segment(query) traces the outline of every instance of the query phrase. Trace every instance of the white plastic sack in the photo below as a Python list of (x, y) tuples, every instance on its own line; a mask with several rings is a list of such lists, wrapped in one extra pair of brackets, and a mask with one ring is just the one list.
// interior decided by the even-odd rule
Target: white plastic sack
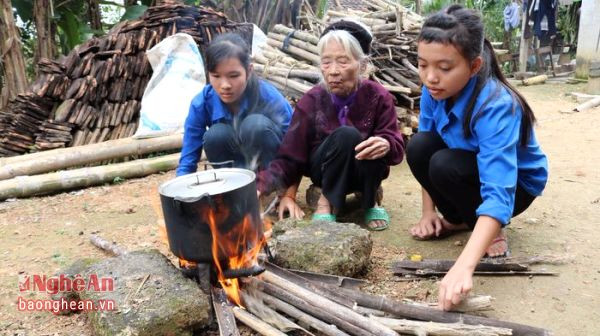
[(263, 31), (255, 24), (253, 24), (253, 32), (252, 47), (251, 56), (254, 57), (258, 55), (262, 55), (262, 50), (264, 50), (267, 46), (267, 37)]
[(134, 136), (136, 138), (159, 136), (176, 132), (183, 129), (183, 125), (188, 113), (191, 101), (203, 88), (206, 82), (203, 60), (195, 42), (189, 34), (179, 33), (168, 37), (152, 48), (146, 53), (153, 70), (153, 74), (146, 88), (143, 96), (138, 129)]

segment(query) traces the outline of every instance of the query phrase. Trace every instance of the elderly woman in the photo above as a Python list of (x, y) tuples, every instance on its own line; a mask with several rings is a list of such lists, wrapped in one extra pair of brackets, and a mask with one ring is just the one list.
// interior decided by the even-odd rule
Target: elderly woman
[(376, 206), (376, 192), (382, 181), (389, 175), (389, 166), (399, 164), (403, 157), (403, 140), (398, 130), (393, 96), (380, 84), (361, 78), (361, 74), (366, 68), (369, 49), (372, 37), (365, 27), (351, 21), (341, 21), (325, 29), (318, 44), (323, 82), (310, 90), (298, 101), (288, 130), (279, 149), (276, 159), (271, 162), (268, 170), (261, 172), (258, 179), (259, 194), (267, 194), (279, 189), (281, 199), (279, 210), (280, 219), (286, 210), (292, 217), (301, 218), (304, 214), (296, 202), (296, 194), (302, 175), (307, 176), (323, 190), (312, 220), (336, 221), (336, 212), (342, 208), (348, 193), (359, 192), (363, 195), (362, 206), (365, 210), (365, 222), (369, 230), (385, 230), (389, 223), (389, 216), (385, 209)]

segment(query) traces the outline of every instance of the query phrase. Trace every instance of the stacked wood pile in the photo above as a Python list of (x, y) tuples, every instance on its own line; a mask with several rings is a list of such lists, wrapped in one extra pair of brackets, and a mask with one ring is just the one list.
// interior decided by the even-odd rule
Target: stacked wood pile
[(328, 24), (347, 18), (362, 22), (370, 28), (374, 36), (371, 57), (372, 66), (369, 72), (369, 77), (385, 86), (397, 99), (397, 109), (400, 128), (405, 135), (411, 135), (414, 129), (418, 127), (418, 116), (420, 93), (420, 83), (417, 67), (417, 48), (416, 41), (423, 19), (415, 13), (392, 2), (381, 0), (364, 0), (362, 9), (348, 9), (333, 7), (329, 9), (323, 21), (311, 15), (309, 6), (304, 8), (303, 25), (307, 30), (299, 31), (277, 24), (268, 34), (268, 46), (261, 55), (255, 57), (255, 68), (259, 74), (270, 81), (284, 93), (293, 98), (298, 98), (320, 81), (319, 60), (317, 45), (320, 34)]
[(181, 32), (191, 35), (197, 43), (202, 54), (214, 35), (233, 30), (239, 31), (249, 42), (252, 38), (252, 26), (235, 24), (221, 14), (210, 9), (176, 4), (169, 4), (150, 8), (140, 19), (124, 22), (115, 27), (106, 36), (89, 40), (75, 48), (71, 53), (59, 61), (41, 59), (40, 64), (40, 75), (27, 92), (20, 95), (10, 103), (4, 111), (0, 111), (0, 156), (11, 156), (35, 150), (39, 150), (88, 144), (132, 136), (137, 128), (143, 93), (152, 74), (152, 69), (144, 53), (168, 36)]

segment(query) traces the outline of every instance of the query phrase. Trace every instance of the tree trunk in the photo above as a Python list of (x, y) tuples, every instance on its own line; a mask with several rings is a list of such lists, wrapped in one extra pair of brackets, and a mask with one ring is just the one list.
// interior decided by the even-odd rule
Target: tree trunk
[(101, 14), (99, 5), (98, 0), (87, 0), (88, 12), (88, 19), (89, 17), (90, 27), (94, 30), (96, 30), (101, 31), (102, 29)]
[(15, 98), (17, 94), (25, 91), (27, 87), (27, 80), (25, 72), (25, 64), (21, 46), (20, 35), (15, 23), (13, 15), (12, 5), (10, 0), (0, 0), (0, 60), (2, 64), (6, 86), (4, 89), (3, 97), (0, 101), (0, 107), (5, 106), (9, 99)]
[[(49, 0), (34, 0), (34, 9), (33, 7), (37, 37), (37, 46), (34, 60), (36, 65), (41, 58), (53, 59), (56, 57), (57, 51), (55, 40), (56, 32), (56, 26), (51, 19), (52, 13), (51, 4)], [(36, 73), (37, 71), (37, 65), (36, 67)]]

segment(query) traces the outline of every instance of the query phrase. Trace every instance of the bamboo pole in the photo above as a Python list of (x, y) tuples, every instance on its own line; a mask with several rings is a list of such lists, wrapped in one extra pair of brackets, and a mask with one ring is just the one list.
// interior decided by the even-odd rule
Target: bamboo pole
[(546, 75), (538, 75), (540, 76), (536, 76), (525, 79), (522, 80), (522, 84), (526, 86), (538, 84), (543, 84), (548, 78), (548, 76)]
[(285, 26), (280, 24), (278, 24), (273, 27), (273, 32), (274, 32), (287, 35), (288, 34), (292, 34), (291, 36), (311, 43), (315, 45), (317, 45), (319, 41), (318, 37), (308, 32), (296, 30)]
[(512, 335), (512, 331), (511, 329), (479, 325), (468, 325), (460, 323), (443, 323), (416, 321), (404, 319), (396, 319), (372, 316), (370, 318), (381, 323), (402, 334), (415, 335), (450, 336), (499, 336)]
[(300, 48), (292, 46), (287, 46), (285, 49), (282, 42), (269, 38), (267, 41), (268, 45), (275, 47), (283, 51), (285, 51), (309, 61), (314, 64), (320, 64), (320, 57), (310, 52), (308, 52)]
[(305, 79), (313, 81), (318, 81), (322, 78), (320, 74), (312, 71), (292, 69), (272, 66), (267, 66), (260, 64), (254, 64), (254, 70), (264, 76), (273, 75), (285, 77), (296, 77)]
[[(289, 38), (289, 44), (308, 51), (316, 55), (320, 54), (319, 53), (316, 45), (314, 45), (308, 42), (293, 38)], [(284, 35), (276, 33), (270, 32), (269, 32), (267, 36), (281, 42), (285, 41), (287, 37)]]
[(312, 87), (295, 81), (292, 79), (275, 76), (270, 76), (268, 79), (277, 83), (284, 86), (285, 88), (289, 87), (300, 92), (304, 94), (305, 93), (309, 91)]
[(282, 278), (269, 271), (265, 271), (262, 276), (263, 280), (274, 285), (278, 286), (303, 299), (318, 309), (329, 309), (332, 314), (339, 318), (346, 319), (353, 324), (370, 332), (376, 335), (385, 336), (398, 336), (398, 334), (389, 328), (384, 326), (379, 323), (375, 323), (367, 318), (348, 308), (321, 296), (317, 295), (306, 289)]
[(581, 112), (595, 107), (600, 105), (600, 97), (598, 97), (593, 99), (592, 99), (582, 104), (581, 104), (574, 108), (574, 111), (579, 112)]
[(142, 177), (162, 171), (166, 171), (174, 169), (178, 164), (180, 153), (168, 155), (149, 159), (129, 161), (125, 163), (64, 171), (40, 175), (30, 176), (19, 176), (8, 180), (0, 181), (0, 200), (17, 197), (28, 197), (33, 195), (61, 191), (75, 188), (86, 187), (111, 182), (116, 178), (131, 178)]
[(18, 176), (27, 175), (32, 175), (49, 172), (92, 163), (135, 155), (141, 155), (151, 153), (177, 149), (181, 148), (183, 138), (182, 133), (163, 137), (143, 139), (134, 139), (130, 138), (115, 140), (94, 144), (51, 150), (30, 154), (7, 158), (0, 160), (0, 180), (4, 180)]

